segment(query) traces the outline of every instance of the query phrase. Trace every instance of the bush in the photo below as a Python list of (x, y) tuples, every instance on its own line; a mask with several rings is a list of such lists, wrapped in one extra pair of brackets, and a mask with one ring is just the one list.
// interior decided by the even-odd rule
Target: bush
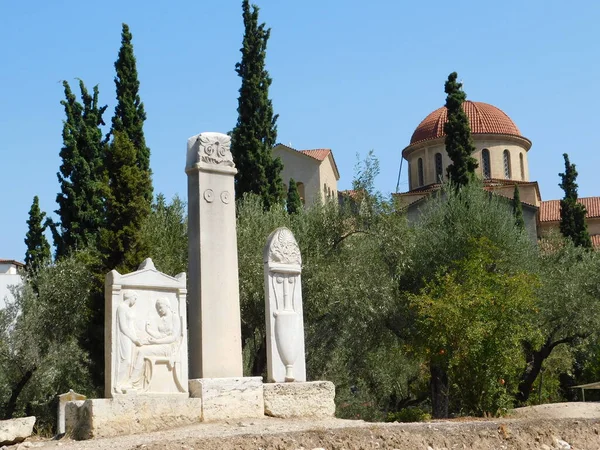
[(405, 408), (393, 413), (388, 413), (386, 420), (386, 422), (421, 422), (431, 420), (431, 415), (420, 408), (416, 407), (411, 407), (409, 408)]

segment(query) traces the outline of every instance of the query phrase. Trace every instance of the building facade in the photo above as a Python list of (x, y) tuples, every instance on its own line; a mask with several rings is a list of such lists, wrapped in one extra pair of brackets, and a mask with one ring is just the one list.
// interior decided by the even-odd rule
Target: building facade
[(297, 184), (302, 203), (307, 206), (319, 202), (324, 202), (330, 200), (337, 200), (338, 196), (337, 183), (340, 177), (331, 149), (298, 150), (282, 144), (277, 144), (273, 149), (273, 155), (280, 158), (283, 164), (281, 176), (287, 190), (290, 178), (294, 180)]
[[(485, 188), (499, 195), (512, 199), (514, 194), (514, 185), (518, 186), (528, 233), (535, 239), (554, 228), (558, 228), (560, 220), (560, 200), (542, 201), (538, 183), (529, 179), (528, 153), (532, 146), (532, 142), (521, 134), (520, 130), (508, 115), (495, 106), (483, 102), (464, 101), (463, 109), (468, 117), (474, 144), (476, 149), (472, 155), (478, 162), (477, 174), (483, 181)], [(429, 114), (416, 128), (407, 147), (402, 150), (402, 157), (408, 162), (409, 190), (395, 195), (401, 207), (407, 208), (409, 219), (417, 215), (420, 204), (433, 192), (437, 191), (447, 178), (447, 167), (452, 163), (445, 149), (444, 125), (447, 121), (447, 108), (441, 107)], [(587, 209), (587, 219), (588, 227), (594, 246), (600, 249), (600, 196), (580, 199)]]
[(12, 260), (0, 259), (0, 309), (5, 308), (6, 304), (14, 300), (11, 290), (11, 286), (16, 286), (22, 284), (22, 279), (19, 271), (24, 268), (24, 264), (17, 261)]

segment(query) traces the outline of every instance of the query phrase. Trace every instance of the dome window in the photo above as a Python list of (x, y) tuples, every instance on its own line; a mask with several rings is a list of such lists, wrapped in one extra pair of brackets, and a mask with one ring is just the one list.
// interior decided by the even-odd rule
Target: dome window
[(419, 187), (424, 185), (424, 177), (423, 160), (424, 159), (420, 158), (418, 160), (418, 179)]
[(511, 172), (510, 157), (510, 153), (507, 149), (503, 151), (504, 171), (504, 177), (507, 179), (511, 179)]
[(490, 153), (488, 149), (483, 149), (482, 152), (482, 161), (483, 175), (484, 179), (490, 179), (491, 177)]
[(436, 153), (435, 156), (435, 171), (436, 177), (435, 182), (441, 183), (443, 180), (443, 169), (442, 154), (440, 153)]
[(525, 180), (525, 176), (524, 163), (523, 153), (520, 153), (519, 155), (520, 163), (520, 167), (521, 179), (524, 180)]

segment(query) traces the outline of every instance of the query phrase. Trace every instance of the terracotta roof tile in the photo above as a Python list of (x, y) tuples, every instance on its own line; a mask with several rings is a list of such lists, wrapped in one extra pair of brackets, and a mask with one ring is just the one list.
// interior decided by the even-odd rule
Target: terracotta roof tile
[(299, 152), (318, 160), (321, 161), (325, 160), (330, 153), (331, 153), (331, 149), (311, 149), (309, 150), (298, 150)]
[[(494, 106), (483, 102), (473, 102), (468, 100), (463, 103), (463, 108), (469, 119), (472, 134), (498, 134), (513, 135), (523, 137), (519, 129), (506, 113)], [(447, 121), (447, 108), (444, 106), (429, 114), (416, 128), (410, 140), (410, 144), (433, 139), (436, 139), (444, 136), (444, 125)]]
[[(540, 222), (547, 222), (560, 221), (560, 200), (550, 200), (548, 201), (542, 201), (540, 207)], [(586, 207), (587, 213), (586, 218), (600, 218), (600, 197), (588, 197), (586, 198), (579, 198), (577, 202), (582, 204)]]
[(591, 238), (593, 248), (600, 250), (600, 235), (592, 235)]
[(0, 264), (12, 264), (21, 267), (25, 267), (25, 264), (15, 260), (5, 259), (0, 259)]

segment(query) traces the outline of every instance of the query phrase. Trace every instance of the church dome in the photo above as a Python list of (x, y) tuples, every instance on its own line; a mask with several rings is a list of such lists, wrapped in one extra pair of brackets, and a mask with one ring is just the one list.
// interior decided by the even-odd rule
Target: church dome
[[(498, 108), (488, 103), (468, 101), (463, 102), (463, 108), (468, 117), (472, 134), (496, 134), (517, 136), (523, 138), (518, 128), (508, 115)], [(432, 112), (418, 125), (413, 134), (410, 141), (410, 145), (420, 142), (439, 138), (445, 136), (443, 128), (447, 120), (447, 108), (444, 106)]]

